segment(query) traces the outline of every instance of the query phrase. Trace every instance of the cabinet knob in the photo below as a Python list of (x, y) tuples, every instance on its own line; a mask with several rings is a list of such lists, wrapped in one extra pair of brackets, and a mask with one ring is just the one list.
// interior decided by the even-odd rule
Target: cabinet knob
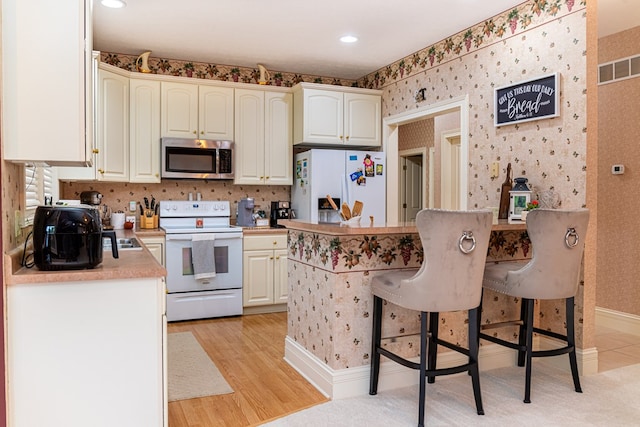
[(273, 260), (274, 258), (275, 257), (271, 256), (270, 259)]
[(277, 241), (273, 241), (273, 245), (277, 245)]
[(267, 180), (271, 177), (268, 176), (266, 176), (265, 179)]
[(159, 177), (159, 174), (157, 173), (156, 172), (155, 177)]
[(102, 169), (98, 169), (98, 171), (100, 174), (104, 174), (104, 170)]
[(346, 136), (346, 140), (348, 141), (349, 140), (349, 136)]
[(276, 256), (276, 260), (279, 260), (280, 258), (280, 256)]
[(200, 134), (203, 135), (204, 135), (204, 131), (201, 131)]
[(343, 139), (343, 135), (340, 135), (339, 138), (342, 139)]
[(97, 154), (99, 153), (99, 149), (95, 148), (92, 150), (92, 153)]
[(193, 132), (194, 135), (197, 135), (197, 131), (195, 129)]

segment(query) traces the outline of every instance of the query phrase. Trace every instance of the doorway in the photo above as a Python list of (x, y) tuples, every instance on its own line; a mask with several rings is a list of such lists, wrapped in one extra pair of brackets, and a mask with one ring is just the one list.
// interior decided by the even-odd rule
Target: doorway
[[(406, 164), (403, 158), (416, 154), (400, 152), (399, 147), (399, 126), (427, 119), (455, 117), (457, 125), (448, 127), (441, 134), (451, 133), (458, 138), (452, 138), (451, 148), (453, 159), (448, 162), (455, 162), (456, 170), (452, 171), (436, 159), (443, 156), (439, 148), (428, 150), (434, 154), (428, 158), (425, 152), (422, 162), (421, 198), (423, 207), (441, 208), (442, 195), (442, 181), (443, 173), (450, 177), (455, 174), (454, 182), (455, 186), (452, 197), (456, 200), (457, 209), (467, 210), (468, 176), (468, 165), (469, 105), (468, 95), (433, 104), (385, 118), (383, 122), (383, 145), (387, 158), (387, 224), (391, 226), (401, 224), (409, 213), (405, 213), (403, 197), (406, 181), (403, 185), (403, 168)], [(429, 182), (425, 171), (427, 167), (434, 175), (429, 174)], [(419, 147), (426, 151), (427, 147)], [(435, 135), (441, 135), (437, 130)]]
[(417, 150), (405, 151), (400, 153), (401, 166), (400, 168), (401, 174), (400, 179), (401, 197), (402, 221), (407, 222), (415, 221), (416, 214), (422, 209), (428, 206), (425, 199), (425, 194), (424, 187), (426, 170), (432, 173), (430, 168), (425, 169), (426, 161), (426, 150), (419, 149), (417, 154), (412, 153)]

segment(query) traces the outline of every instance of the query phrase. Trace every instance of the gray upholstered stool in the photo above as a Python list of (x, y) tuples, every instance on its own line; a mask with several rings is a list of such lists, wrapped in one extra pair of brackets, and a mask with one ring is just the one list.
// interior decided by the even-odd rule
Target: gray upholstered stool
[[(477, 413), (483, 415), (477, 358), (478, 344), (479, 307), (482, 293), (482, 277), (485, 265), (488, 245), (492, 224), (492, 213), (488, 211), (450, 211), (427, 209), (419, 212), (416, 217), (416, 224), (424, 250), (424, 260), (420, 269), (403, 270), (382, 274), (373, 278), (371, 287), (374, 297), (372, 351), (370, 382), (370, 394), (375, 395), (377, 391), (381, 354), (402, 365), (420, 371), (419, 414), (419, 427), (424, 425), (426, 378), (432, 384), (437, 376), (467, 371), (471, 375)], [(381, 346), (382, 300), (409, 309), (421, 312), (420, 363), (413, 362), (389, 351)], [(469, 310), (469, 349), (441, 340), (438, 336), (439, 312)], [(454, 367), (436, 369), (437, 348), (439, 344), (468, 356), (468, 363)], [(427, 313), (431, 314), (427, 323)]]
[[(531, 365), (532, 357), (543, 357), (569, 354), (570, 365), (576, 392), (581, 392), (576, 358), (574, 328), (574, 297), (577, 291), (589, 216), (588, 209), (568, 210), (549, 210), (537, 209), (528, 213), (526, 222), (528, 235), (532, 245), (532, 258), (528, 263), (518, 262), (487, 263), (482, 288), (488, 289), (521, 299), (520, 321), (482, 325), (483, 330), (496, 327), (519, 324), (518, 344), (482, 332), (479, 337), (518, 350), (518, 366), (525, 366), (525, 403), (530, 403), (531, 375)], [(566, 335), (544, 330), (534, 326), (534, 299), (566, 299)], [(561, 341), (563, 346), (557, 349), (534, 351), (532, 347), (533, 332), (554, 338)]]

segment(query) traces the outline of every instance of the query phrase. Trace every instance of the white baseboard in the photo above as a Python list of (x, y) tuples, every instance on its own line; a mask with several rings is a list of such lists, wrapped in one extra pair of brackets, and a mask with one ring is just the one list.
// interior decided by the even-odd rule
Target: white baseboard
[(602, 326), (620, 331), (626, 333), (640, 336), (640, 316), (608, 309), (596, 307), (596, 316), (595, 320), (596, 324)]
[[(339, 399), (369, 394), (369, 383), (370, 365), (338, 370), (334, 370), (287, 336), (285, 340), (285, 360), (324, 395), (332, 399)], [(418, 383), (419, 377), (414, 370), (392, 362), (382, 362), (380, 370), (378, 391), (382, 391), (411, 386)], [(479, 360), (480, 371), (487, 371), (498, 368), (516, 365), (517, 355), (516, 351), (497, 344), (490, 344), (486, 343), (480, 347)], [(597, 350), (594, 348), (585, 350), (578, 349), (577, 354), (580, 375), (588, 375), (597, 373)], [(449, 351), (438, 355), (438, 367), (449, 367), (466, 363), (466, 357), (454, 351)], [(570, 370), (568, 356), (545, 358), (561, 369)], [(533, 348), (553, 348), (551, 342), (545, 343), (546, 337), (536, 337), (540, 342)]]
[[(285, 340), (285, 360), (324, 395), (332, 399), (338, 399), (368, 394), (369, 384), (370, 365), (338, 370), (332, 369), (297, 343), (287, 336)], [(380, 370), (378, 391), (388, 390), (410, 386), (418, 383), (419, 377), (414, 370), (392, 362), (382, 362)], [(515, 365), (516, 354), (513, 350), (494, 344), (482, 345), (479, 356), (480, 371)], [(466, 363), (466, 357), (453, 351), (449, 351), (438, 355), (438, 367), (449, 367)], [(417, 357), (413, 360), (417, 362)]]

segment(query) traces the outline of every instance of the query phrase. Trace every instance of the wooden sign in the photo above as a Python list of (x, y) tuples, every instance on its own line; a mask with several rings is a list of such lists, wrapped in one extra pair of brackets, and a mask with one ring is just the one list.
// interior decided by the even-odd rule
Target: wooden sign
[(536, 120), (546, 118), (559, 117), (559, 93), (560, 73), (554, 73), (545, 76), (496, 89), (494, 93), (494, 125), (499, 126)]

